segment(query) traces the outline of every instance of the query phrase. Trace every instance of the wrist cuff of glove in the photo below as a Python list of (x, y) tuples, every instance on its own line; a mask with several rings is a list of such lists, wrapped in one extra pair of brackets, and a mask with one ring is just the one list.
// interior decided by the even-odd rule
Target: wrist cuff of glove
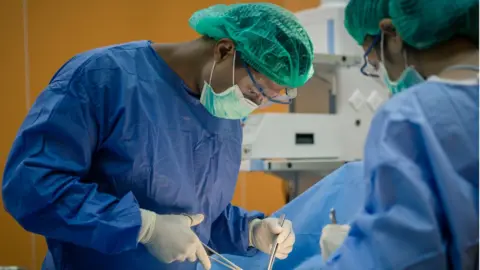
[(154, 230), (155, 225), (156, 221), (156, 214), (153, 212), (148, 210), (142, 209), (140, 209), (141, 216), (142, 222), (141, 228), (137, 239), (138, 242), (144, 244), (149, 242)]
[(249, 224), (249, 246), (251, 247), (255, 247), (254, 235), (254, 228), (262, 221), (259, 219), (253, 219)]

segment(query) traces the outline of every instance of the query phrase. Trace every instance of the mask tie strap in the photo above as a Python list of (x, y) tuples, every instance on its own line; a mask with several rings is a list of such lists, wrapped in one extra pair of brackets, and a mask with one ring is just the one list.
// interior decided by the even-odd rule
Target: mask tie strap
[[(381, 36), (381, 62), (384, 63), (384, 34), (382, 31)], [(407, 53), (405, 47), (402, 52), (404, 60), (405, 68), (408, 68)]]
[[(382, 31), (381, 36), (381, 62), (384, 63), (384, 34)], [(406, 70), (409, 66), (408, 67), (407, 52), (405, 48), (404, 48), (402, 53), (403, 55), (405, 68)]]
[(233, 61), (232, 77), (233, 79), (232, 85), (235, 85), (235, 72), (236, 56), (236, 52), (234, 52)]
[(381, 45), (380, 43), (381, 49), (380, 47), (381, 55), (381, 62), (384, 63), (384, 34), (382, 30), (381, 35)]
[(216, 61), (214, 61), (212, 67), (209, 80), (209, 85), (211, 85), (211, 82), (213, 77), (213, 73), (216, 65)]

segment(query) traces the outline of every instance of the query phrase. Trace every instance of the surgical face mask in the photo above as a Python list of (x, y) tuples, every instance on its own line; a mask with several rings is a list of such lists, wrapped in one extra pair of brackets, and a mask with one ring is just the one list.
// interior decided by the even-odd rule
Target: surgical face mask
[(380, 73), (383, 78), (384, 82), (391, 93), (393, 95), (398, 93), (417, 84), (421, 83), (425, 81), (423, 77), (412, 67), (406, 67), (397, 81), (393, 81), (389, 78), (388, 73), (382, 62), (380, 65)]
[(424, 82), (425, 80), (412, 66), (408, 66), (407, 61), (407, 57), (406, 50), (403, 51), (403, 53), (405, 64), (405, 68), (401, 75), (396, 81), (392, 81), (389, 76), (387, 70), (384, 65), (384, 36), (382, 32), (381, 43), (381, 62), (379, 66), (380, 75), (383, 79), (387, 87), (392, 94), (393, 95), (398, 93), (417, 84)]
[(237, 84), (235, 84), (235, 55), (234, 53), (233, 66), (233, 82), (231, 87), (221, 93), (215, 93), (211, 85), (214, 70), (216, 64), (214, 61), (211, 72), (209, 82), (205, 82), (203, 88), (200, 99), (201, 104), (206, 108), (208, 112), (214, 116), (219, 118), (236, 120), (241, 119), (246, 117), (259, 107), (258, 105), (251, 101), (245, 98), (242, 92)]

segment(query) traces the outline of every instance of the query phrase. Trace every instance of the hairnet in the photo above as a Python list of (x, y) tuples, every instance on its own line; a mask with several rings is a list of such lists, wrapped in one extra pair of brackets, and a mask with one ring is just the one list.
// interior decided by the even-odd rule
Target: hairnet
[(217, 40), (223, 38), (228, 38), (235, 42), (237, 50), (241, 53), (243, 60), (257, 71), (266, 76), (277, 84), (290, 87), (299, 87), (306, 83), (313, 74), (313, 45), (308, 34), (292, 13), (274, 4), (260, 3), (256, 4), (215, 5), (208, 8), (195, 12), (189, 20), (190, 26), (199, 33)]
[(359, 44), (363, 44), (364, 40), (367, 35), (379, 34), (379, 25), (380, 21), (385, 18), (391, 18), (394, 26), (399, 34), (406, 43), (416, 48), (421, 49), (430, 47), (438, 43), (449, 39), (456, 35), (463, 35), (469, 37), (473, 42), (478, 42), (478, 0), (368, 0), (351, 0), (347, 6), (345, 12), (345, 27), (350, 34)]

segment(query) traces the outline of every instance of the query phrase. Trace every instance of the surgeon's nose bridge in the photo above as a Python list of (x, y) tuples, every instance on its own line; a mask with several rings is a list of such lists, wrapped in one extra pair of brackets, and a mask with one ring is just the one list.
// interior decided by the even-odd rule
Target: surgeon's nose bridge
[(260, 91), (254, 86), (256, 85), (250, 85), (252, 86), (248, 86), (243, 89), (241, 89), (242, 93), (243, 93), (249, 96), (260, 96), (262, 95)]
[(267, 81), (269, 80), (260, 75), (255, 72), (253, 72), (252, 71), (250, 80), (251, 79), (253, 87), (260, 95), (264, 95), (271, 98), (279, 95), (281, 91), (281, 90), (277, 91), (273, 90), (269, 85), (274, 83)]
[(256, 76), (258, 77), (254, 77), (257, 83), (264, 91), (268, 91), (272, 92), (270, 84), (272, 84), (272, 82), (271, 82), (267, 79), (262, 76)]
[(286, 95), (286, 89), (284, 88), (273, 89), (269, 87), (267, 87), (264, 91), (266, 95), (273, 98), (276, 97)]
[(242, 92), (246, 98), (259, 105), (263, 102), (264, 98), (264, 95), (254, 86), (250, 87), (249, 86), (246, 90), (242, 90)]

